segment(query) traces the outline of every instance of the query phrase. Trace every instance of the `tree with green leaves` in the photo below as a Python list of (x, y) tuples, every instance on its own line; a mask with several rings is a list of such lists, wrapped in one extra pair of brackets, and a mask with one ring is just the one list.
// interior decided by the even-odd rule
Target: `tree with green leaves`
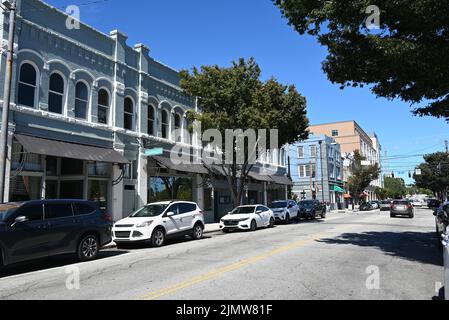
[(357, 149), (354, 153), (353, 161), (352, 162), (351, 175), (348, 179), (348, 184), (349, 190), (351, 194), (355, 204), (359, 203), (361, 196), (371, 183), (372, 182), (379, 178), (381, 170), (377, 164), (373, 165), (363, 165), (363, 161), (367, 159), (362, 156)]
[[(195, 68), (190, 72), (186, 70), (180, 71), (181, 79), (180, 84), (185, 93), (198, 97), (198, 104), (201, 111), (197, 113), (191, 112), (189, 116), (190, 120), (200, 122), (202, 132), (211, 129), (218, 130), (223, 138), (222, 145), (217, 146), (221, 151), (228, 150), (225, 143), (232, 143), (232, 163), (222, 164), (222, 171), (226, 176), (234, 205), (238, 207), (242, 202), (248, 175), (254, 164), (249, 161), (256, 150), (250, 145), (242, 150), (238, 149), (238, 141), (243, 134), (238, 134), (232, 137), (232, 141), (226, 141), (228, 130), (245, 132), (253, 129), (259, 143), (261, 142), (258, 130), (263, 129), (267, 130), (278, 129), (278, 147), (308, 138), (308, 129), (309, 123), (306, 111), (306, 100), (296, 89), (293, 85), (287, 86), (280, 83), (273, 77), (265, 81), (261, 80), (261, 69), (253, 58), (246, 60), (242, 58), (229, 67), (211, 66), (203, 66), (199, 69)], [(236, 161), (238, 152), (245, 154), (243, 164)], [(265, 148), (270, 149), (270, 138), (267, 137)], [(255, 158), (260, 158), (260, 154)]]
[(387, 191), (388, 195), (389, 198), (396, 199), (400, 199), (407, 195), (407, 190), (404, 179), (401, 178), (385, 177), (384, 182), (384, 186)]
[(449, 154), (442, 152), (435, 153), (424, 156), (425, 162), (418, 166), (421, 172), (419, 175), (415, 173), (414, 178), (416, 182), (416, 186), (420, 188), (428, 189), (435, 193), (440, 200), (446, 200), (448, 196), (449, 186)]
[[(444, 118), (449, 122), (449, 65), (444, 57), (449, 57), (449, 1), (433, 0), (379, 0), (374, 3), (367, 0), (329, 1), (293, 0), (272, 0), (300, 35), (308, 34), (317, 38), (320, 44), (328, 48), (328, 55), (323, 64), (323, 69), (332, 83), (340, 84), (342, 89), (349, 86), (358, 87), (369, 85), (373, 93), (379, 97), (402, 100), (415, 105), (424, 101), (427, 105), (414, 108), (414, 114), (421, 116), (432, 116)], [(378, 30), (371, 29), (372, 15), (379, 18)], [(378, 7), (372, 9), (373, 3)]]
[(378, 199), (383, 200), (387, 199), (389, 194), (387, 189), (379, 187), (376, 187), (375, 192), (376, 195)]

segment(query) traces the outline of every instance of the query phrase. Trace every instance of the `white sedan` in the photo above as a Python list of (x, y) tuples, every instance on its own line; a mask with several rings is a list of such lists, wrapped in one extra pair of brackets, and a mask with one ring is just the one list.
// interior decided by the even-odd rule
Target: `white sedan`
[(221, 219), (220, 224), (220, 229), (224, 232), (228, 232), (234, 230), (246, 230), (255, 231), (259, 228), (264, 227), (273, 227), (275, 222), (273, 211), (265, 206), (261, 205), (250, 205), (248, 206), (242, 206), (238, 207), (228, 214)]

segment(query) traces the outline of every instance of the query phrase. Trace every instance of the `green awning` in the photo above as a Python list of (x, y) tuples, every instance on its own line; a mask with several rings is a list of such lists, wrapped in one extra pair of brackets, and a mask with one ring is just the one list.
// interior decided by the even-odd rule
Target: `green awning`
[(333, 189), (333, 191), (341, 193), (346, 193), (346, 190), (338, 186), (334, 186)]

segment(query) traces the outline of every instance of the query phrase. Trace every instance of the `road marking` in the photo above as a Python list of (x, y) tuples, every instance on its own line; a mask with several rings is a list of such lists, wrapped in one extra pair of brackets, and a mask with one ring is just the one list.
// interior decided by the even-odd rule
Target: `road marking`
[(251, 257), (235, 263), (220, 268), (208, 273), (198, 276), (192, 278), (179, 283), (153, 292), (137, 299), (139, 300), (154, 300), (163, 297), (194, 285), (200, 283), (207, 281), (233, 271), (258, 262), (279, 254), (295, 249), (306, 246), (306, 245), (323, 238), (324, 234), (320, 234), (311, 238), (298, 241), (286, 246), (281, 247), (257, 256)]

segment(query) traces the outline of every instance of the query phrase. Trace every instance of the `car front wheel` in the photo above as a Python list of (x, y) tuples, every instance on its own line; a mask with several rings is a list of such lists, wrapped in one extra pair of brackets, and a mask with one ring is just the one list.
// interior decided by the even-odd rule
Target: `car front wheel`
[(290, 216), (291, 215), (287, 214), (285, 220), (285, 224), (290, 224), (291, 222)]
[(253, 232), (257, 230), (257, 225), (256, 221), (253, 220), (251, 223), (250, 230)]
[(82, 261), (89, 261), (94, 260), (97, 256), (100, 248), (97, 237), (94, 235), (87, 235), (80, 241), (77, 254), (78, 254), (78, 258)]
[(275, 220), (272, 218), (270, 218), (269, 228), (273, 228), (275, 224)]
[(153, 247), (162, 247), (165, 241), (165, 234), (163, 230), (161, 229), (157, 229), (152, 233), (151, 243)]

